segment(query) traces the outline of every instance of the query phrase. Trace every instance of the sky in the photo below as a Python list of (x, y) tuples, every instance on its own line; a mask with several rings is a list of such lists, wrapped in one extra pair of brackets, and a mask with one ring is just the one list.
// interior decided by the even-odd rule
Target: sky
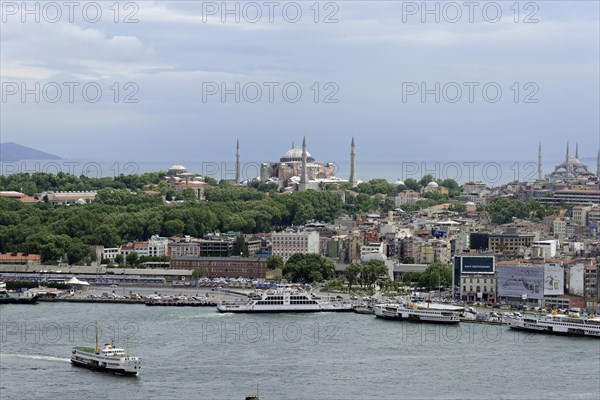
[(424, 11), (422, 1), (250, 2), (220, 2), (174, 1), (99, 2), (78, 2), (72, 10), (59, 1), (45, 8), (27, 3), (33, 12), (27, 13), (20, 2), (2, 2), (0, 77), (2, 84), (0, 142), (15, 142), (67, 158), (87, 159), (219, 161), (232, 158), (239, 138), (244, 159), (273, 161), (305, 136), (312, 156), (323, 161), (347, 160), (352, 136), (357, 142), (357, 162), (369, 160), (537, 160), (537, 143), (542, 142), (545, 160), (562, 160), (568, 140), (573, 150), (577, 141), (581, 158), (595, 158), (600, 144), (599, 107), (600, 14), (598, 1), (547, 1), (525, 2), (477, 2), (472, 10), (462, 2), (428, 2)]

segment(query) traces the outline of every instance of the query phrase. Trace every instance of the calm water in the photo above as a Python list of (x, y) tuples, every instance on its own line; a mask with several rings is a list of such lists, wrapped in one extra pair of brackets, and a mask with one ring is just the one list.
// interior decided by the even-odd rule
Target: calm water
[[(242, 399), (260, 386), (260, 400), (287, 399), (397, 399), (402, 398), (453, 399), (597, 399), (600, 394), (600, 340), (516, 333), (503, 326), (465, 325), (447, 327), (378, 320), (368, 315), (323, 313), (319, 314), (242, 315), (218, 314), (213, 309), (195, 308), (147, 307), (140, 305), (73, 304), (59, 303), (30, 306), (0, 305), (0, 399), (80, 399), (84, 398), (131, 399)], [(93, 344), (97, 319), (105, 342), (114, 337), (117, 343), (127, 342), (131, 352), (144, 358), (141, 373), (136, 379), (94, 372), (70, 366), (68, 359), (72, 345)]]

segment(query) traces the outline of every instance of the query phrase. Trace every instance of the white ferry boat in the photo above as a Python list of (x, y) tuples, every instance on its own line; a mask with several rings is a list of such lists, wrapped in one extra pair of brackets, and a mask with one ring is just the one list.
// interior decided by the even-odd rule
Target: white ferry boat
[(507, 323), (511, 329), (559, 335), (578, 336), (587, 336), (600, 338), (600, 317), (588, 318), (558, 314), (555, 310), (553, 313), (540, 317), (528, 315), (521, 317), (508, 318)]
[(296, 288), (291, 285), (279, 285), (276, 289), (268, 290), (254, 296), (247, 302), (227, 302), (223, 301), (218, 303), (217, 308), (218, 312), (245, 313), (293, 312), (351, 312), (353, 309), (352, 304), (341, 301), (330, 301), (324, 300), (310, 291), (306, 291)]
[(446, 306), (439, 308), (443, 305), (428, 306), (427, 304), (418, 304), (414, 303), (408, 306), (390, 303), (391, 304), (377, 304), (374, 308), (375, 315), (379, 318), (397, 320), (405, 320), (415, 322), (435, 323), (458, 324), (460, 321), (459, 313), (463, 309), (459, 307)]
[(137, 375), (141, 367), (141, 358), (132, 356), (124, 349), (116, 348), (111, 344), (105, 344), (104, 348), (100, 349), (98, 345), (98, 339), (96, 336), (96, 348), (82, 347), (75, 347), (72, 352), (71, 357), (71, 362), (73, 365), (104, 372), (110, 372), (131, 375)]

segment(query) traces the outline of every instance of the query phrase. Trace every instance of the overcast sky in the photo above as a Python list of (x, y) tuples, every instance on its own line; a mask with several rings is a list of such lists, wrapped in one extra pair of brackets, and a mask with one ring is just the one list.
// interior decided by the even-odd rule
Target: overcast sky
[[(240, 139), (244, 159), (275, 160), (305, 134), (312, 156), (328, 162), (348, 159), (350, 137), (356, 137), (358, 160), (536, 160), (538, 142), (542, 141), (546, 160), (562, 159), (566, 141), (579, 142), (580, 157), (596, 157), (599, 141), (599, 7), (597, 1), (539, 1), (521, 5), (517, 16), (512, 1), (494, 3), (483, 10), (484, 1), (471, 11), (459, 1), (458, 8), (440, 7), (440, 23), (435, 23), (435, 15), (422, 15), (421, 2), (359, 1), (320, 2), (318, 17), (312, 2), (279, 2), (269, 21), (269, 6), (262, 2), (240, 9), (239, 23), (229, 13), (222, 23), (221, 3), (144, 1), (121, 5), (117, 24), (113, 2), (103, 2), (102, 18), (94, 24), (94, 8), (75, 8), (71, 23), (66, 6), (61, 8), (62, 17), (56, 22), (56, 9), (40, 10), (40, 23), (21, 11), (21, 2), (2, 2), (1, 63), (2, 97), (1, 142), (12, 141), (68, 158), (108, 158), (134, 160), (231, 160), (236, 138)], [(95, 103), (83, 98), (82, 86), (102, 89), (102, 97)], [(221, 82), (231, 89), (240, 84), (240, 103), (236, 103), (232, 93), (221, 99)], [(35, 91), (35, 82), (40, 83), (39, 104), (32, 93), (21, 99), (22, 83)], [(282, 88), (288, 84), (288, 101), (294, 98), (298, 86), (303, 92), (297, 102), (286, 101)], [(65, 82), (77, 82), (71, 104)], [(433, 90), (422, 103), (420, 83)], [(62, 98), (51, 104), (57, 86), (62, 87)], [(440, 82), (440, 103), (435, 103), (435, 82)], [(257, 86), (262, 87), (262, 97), (253, 104)], [(273, 82), (273, 102), (265, 82)], [(126, 16), (139, 20), (135, 23), (123, 23)], [(295, 24), (297, 6), (303, 14)], [(494, 103), (498, 86), (503, 95)], [(473, 89), (473, 102), (469, 101), (469, 84)], [(503, 14), (496, 18), (498, 3)], [(127, 95), (138, 103), (126, 103)], [(487, 83), (487, 98), (481, 90)]]

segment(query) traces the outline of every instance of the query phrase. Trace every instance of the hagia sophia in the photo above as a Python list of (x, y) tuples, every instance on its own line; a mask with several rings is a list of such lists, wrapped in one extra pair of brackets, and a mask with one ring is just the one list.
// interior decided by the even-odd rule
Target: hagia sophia
[(264, 182), (272, 182), (276, 183), (281, 187), (293, 188), (294, 187), (298, 190), (317, 189), (320, 182), (328, 183), (341, 182), (352, 182), (354, 186), (357, 184), (355, 172), (355, 148), (354, 139), (352, 139), (350, 156), (351, 160), (351, 173), (348, 181), (343, 180), (334, 176), (335, 170), (334, 163), (318, 161), (307, 151), (306, 142), (304, 138), (302, 147), (295, 146), (292, 142), (292, 147), (285, 153), (280, 158), (278, 162), (270, 162), (262, 163), (260, 167), (260, 180)]
[[(280, 157), (279, 162), (267, 162), (260, 164), (260, 175), (256, 178), (261, 181), (274, 183), (288, 191), (301, 191), (309, 189), (319, 190), (319, 183), (333, 183), (350, 182), (354, 187), (358, 184), (355, 167), (355, 155), (356, 157), (354, 138), (352, 138), (350, 156), (350, 176), (347, 181), (334, 176), (335, 170), (335, 163), (318, 161), (308, 152), (305, 137), (301, 148), (294, 145)], [(183, 165), (172, 165), (164, 178), (176, 192), (181, 192), (186, 189), (191, 189), (196, 192), (198, 199), (203, 199), (203, 191), (206, 184), (203, 177), (190, 173)], [(242, 184), (240, 156), (240, 145), (238, 139), (236, 149), (235, 178), (231, 181), (236, 184)]]

